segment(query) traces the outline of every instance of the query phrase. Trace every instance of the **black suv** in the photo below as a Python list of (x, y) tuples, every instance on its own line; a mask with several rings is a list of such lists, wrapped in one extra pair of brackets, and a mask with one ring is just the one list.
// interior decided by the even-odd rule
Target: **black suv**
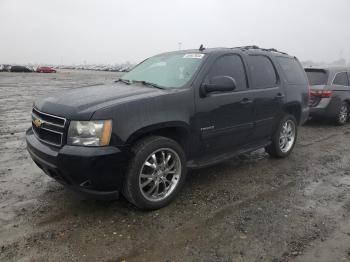
[(316, 118), (326, 118), (334, 120), (337, 125), (345, 125), (349, 118), (350, 108), (350, 67), (326, 66), (322, 67), (315, 67), (305, 68), (311, 87), (310, 94), (310, 100), (309, 104), (310, 108), (310, 116)]
[(198, 168), (214, 164), (239, 154), (265, 147), (268, 153), (274, 157), (285, 157), (290, 154), (295, 144), (297, 136), (297, 126), (307, 120), (309, 92), (306, 74), (296, 58), (273, 49), (262, 49), (255, 46), (246, 47), (188, 50), (161, 54), (145, 60), (113, 84), (76, 89), (44, 99), (35, 103), (32, 112), (32, 127), (26, 132), (27, 148), (35, 163), (47, 174), (71, 189), (105, 198), (116, 198), (120, 192), (131, 202), (141, 209), (155, 209), (165, 206), (177, 195), (185, 180), (187, 168)]

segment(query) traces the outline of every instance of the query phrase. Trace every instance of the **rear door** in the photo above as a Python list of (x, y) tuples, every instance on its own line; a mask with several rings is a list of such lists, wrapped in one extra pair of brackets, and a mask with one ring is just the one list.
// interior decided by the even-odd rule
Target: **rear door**
[(252, 91), (254, 103), (254, 130), (250, 141), (253, 142), (267, 139), (272, 133), (275, 121), (281, 111), (285, 98), (284, 90), (281, 87), (281, 82), (276, 69), (270, 57), (262, 54), (250, 54), (247, 58), (251, 82), (250, 86)]
[(248, 88), (247, 76), (246, 69), (241, 56), (238, 54), (226, 54), (218, 57), (211, 65), (206, 73), (202, 83), (209, 83), (212, 78), (218, 76), (229, 76), (235, 79), (236, 83), (236, 90), (229, 92), (218, 92), (206, 94), (204, 97), (200, 95), (200, 89), (196, 95), (196, 126), (200, 131), (203, 149), (204, 153), (214, 153), (234, 150), (247, 142), (247, 138), (251, 134), (253, 126), (253, 97)]
[(309, 109), (309, 105), (308, 107), (310, 97), (309, 96), (309, 85), (307, 76), (301, 64), (295, 57), (285, 56), (276, 56), (273, 58), (277, 61), (276, 65), (279, 65), (279, 71), (281, 76), (281, 81), (283, 84), (286, 98), (286, 103), (295, 105), (300, 106), (301, 112), (301, 119), (297, 119), (300, 123), (305, 121)]

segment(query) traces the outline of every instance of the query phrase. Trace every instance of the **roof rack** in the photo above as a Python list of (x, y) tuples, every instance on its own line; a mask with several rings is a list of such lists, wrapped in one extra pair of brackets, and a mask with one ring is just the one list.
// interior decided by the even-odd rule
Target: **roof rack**
[(276, 50), (278, 49), (273, 48), (265, 49), (266, 48), (261, 48), (255, 45), (250, 45), (252, 46), (247, 46), (235, 47), (233, 48), (238, 48), (244, 50), (242, 51), (249, 50), (258, 50), (272, 52), (288, 55), (287, 53)]

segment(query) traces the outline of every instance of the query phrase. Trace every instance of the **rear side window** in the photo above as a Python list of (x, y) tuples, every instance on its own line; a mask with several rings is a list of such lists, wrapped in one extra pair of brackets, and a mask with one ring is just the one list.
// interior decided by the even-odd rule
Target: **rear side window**
[(214, 77), (219, 76), (229, 76), (235, 79), (237, 85), (237, 89), (235, 90), (243, 90), (247, 88), (246, 72), (241, 58), (237, 55), (226, 55), (220, 57), (216, 60), (211, 68), (207, 78), (207, 82), (208, 81)]
[(305, 76), (304, 70), (295, 58), (283, 57), (279, 56), (281, 57), (277, 57), (277, 59), (283, 70), (286, 76), (287, 82), (291, 84), (307, 84), (307, 80)]
[(334, 79), (333, 84), (334, 85), (350, 86), (349, 85), (349, 81), (347, 75), (347, 73), (345, 72), (339, 72), (341, 73), (337, 73)]
[(250, 55), (248, 59), (250, 72), (251, 72), (252, 83), (252, 87), (257, 89), (262, 88), (267, 88), (276, 86), (277, 82), (277, 75), (273, 65), (271, 61), (268, 57), (260, 55)]
[(326, 85), (327, 83), (327, 77), (328, 79), (327, 73), (325, 70), (319, 69), (307, 69), (305, 70), (309, 81), (309, 84), (313, 86), (316, 85)]

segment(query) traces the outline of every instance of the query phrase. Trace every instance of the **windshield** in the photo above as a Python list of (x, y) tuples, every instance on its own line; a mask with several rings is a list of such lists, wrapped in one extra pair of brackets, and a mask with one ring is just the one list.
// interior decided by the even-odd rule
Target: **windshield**
[(310, 85), (314, 86), (315, 85), (326, 85), (327, 83), (327, 74), (325, 70), (319, 69), (307, 69), (305, 70), (309, 81)]
[(131, 71), (123, 76), (121, 80), (126, 80), (131, 82), (135, 81), (140, 82), (146, 82), (150, 83), (166, 88), (176, 88), (184, 86), (192, 77), (198, 68), (204, 56), (204, 54), (195, 53), (191, 54), (178, 53), (176, 54), (168, 54), (155, 56), (148, 59), (143, 62), (137, 66)]

